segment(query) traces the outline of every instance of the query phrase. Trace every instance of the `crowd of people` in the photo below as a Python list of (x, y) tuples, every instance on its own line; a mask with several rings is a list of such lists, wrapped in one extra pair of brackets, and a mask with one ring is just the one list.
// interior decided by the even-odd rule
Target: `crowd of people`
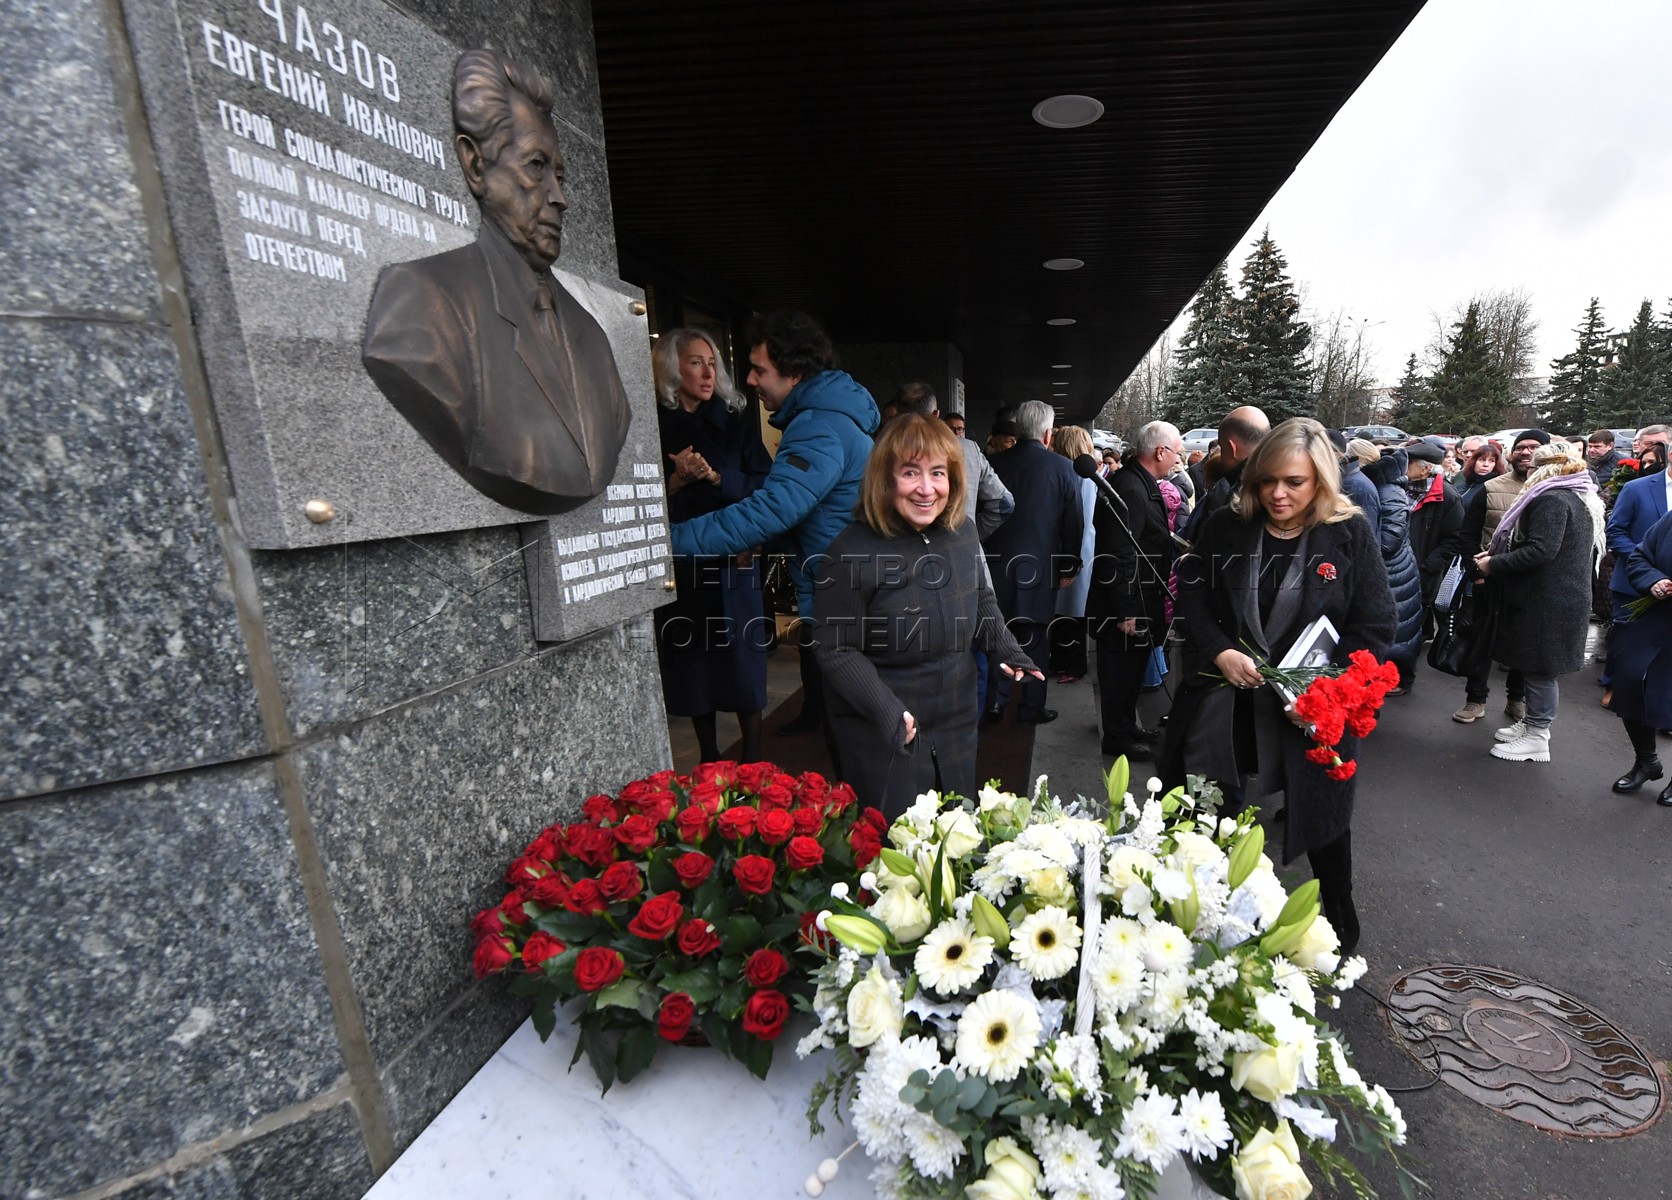
[[(972, 794), (982, 724), (1052, 722), (1049, 689), (1096, 677), (1103, 754), (1152, 761), (1167, 787), (1200, 774), (1238, 803), (1282, 794), (1284, 860), (1307, 854), (1327, 913), (1348, 951), (1358, 939), (1349, 838), (1355, 779), (1309, 760), (1306, 725), (1262, 673), (1323, 617), (1338, 631), (1332, 663), (1363, 649), (1398, 668), (1395, 698), (1413, 690), (1423, 657), (1464, 681), (1460, 724), (1485, 718), (1493, 670), (1503, 668), (1508, 723), (1494, 733), (1489, 753), (1508, 762), (1549, 762), (1562, 678), (1583, 668), (1591, 622), (1608, 626), (1603, 701), (1623, 722), (1634, 764), (1612, 787), (1628, 793), (1664, 776), (1655, 738), (1672, 727), (1672, 571), (1668, 427), (1642, 428), (1628, 458), (1607, 429), (1574, 439), (1531, 427), (1503, 443), (1477, 437), (1380, 447), (1297, 417), (1274, 427), (1257, 407), (1232, 408), (1207, 452), (1187, 455), (1178, 428), (1159, 420), (1142, 426), (1130, 450), (1096, 454), (1084, 429), (1055, 427), (1052, 407), (1034, 400), (1000, 412), (983, 447), (923, 382), (904, 384), (884, 407), (837, 365), (829, 337), (804, 313), (772, 313), (750, 330), (749, 379), (781, 440), (770, 458), (709, 334), (686, 328), (660, 337), (655, 357), (678, 597), (657, 618), (668, 712), (692, 719), (704, 759), (717, 757), (716, 713), (736, 713), (745, 758), (759, 757), (770, 627), (763, 629), (759, 556), (788, 550), (800, 617), (804, 708), (790, 729), (822, 731), (834, 772), (892, 818), (927, 788)], [(1165, 677), (1172, 647), (1178, 680), (1163, 731), (1142, 727), (1138, 697)]]

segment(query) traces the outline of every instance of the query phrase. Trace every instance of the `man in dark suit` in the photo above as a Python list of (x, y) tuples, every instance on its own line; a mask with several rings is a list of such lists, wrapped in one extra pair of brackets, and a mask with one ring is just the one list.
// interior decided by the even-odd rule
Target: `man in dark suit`
[[(1613, 602), (1613, 622), (1618, 624), (1630, 619), (1627, 605), (1639, 595), (1628, 576), (1626, 565), (1633, 551), (1656, 522), (1668, 512), (1668, 477), (1664, 471), (1656, 471), (1628, 482), (1619, 490), (1608, 519), (1606, 531), (1607, 548), (1614, 553), (1614, 568), (1609, 584)], [(1659, 459), (1665, 462), (1666, 448), (1663, 444), (1659, 449)]]
[[(997, 602), (1019, 644), (1033, 662), (1044, 662), (1048, 656), (1048, 628), (1056, 613), (1056, 589), (1067, 585), (1081, 568), (1079, 555), (1084, 524), (1080, 480), (1067, 460), (1048, 448), (1054, 415), (1051, 406), (1038, 400), (1021, 404), (1014, 418), (1016, 445), (992, 458), (993, 469), (1015, 500), (1014, 514), (984, 542)], [(1048, 687), (1043, 679), (1028, 678), (1022, 683), (1017, 717), (1024, 723), (1044, 723), (1056, 719), (1056, 711), (1045, 707)], [(994, 682), (985, 718), (998, 720), (1010, 698), (1011, 681), (1002, 677)]]
[(362, 362), (381, 391), (445, 461), (482, 493), (509, 507), (538, 515), (564, 511), (600, 493), (612, 479), (629, 424), (630, 410), (607, 337), (593, 316), (560, 286), (550, 270), (559, 253), (564, 209), (563, 164), (551, 115), (551, 89), (536, 71), (490, 50), (472, 50), (456, 60), (453, 89), (456, 155), (482, 215), (476, 243), (428, 258), (388, 266), (380, 273), (367, 319)]
[(1124, 505), (1117, 518), (1100, 500), (1094, 520), (1096, 539), (1087, 608), (1091, 632), (1097, 641), (1096, 662), (1101, 701), (1102, 753), (1137, 760), (1149, 760), (1155, 734), (1140, 727), (1136, 707), (1146, 667), (1155, 646), (1163, 644), (1166, 636), (1166, 602), (1174, 550), (1165, 504), (1156, 481), (1170, 475), (1182, 457), (1182, 437), (1174, 425), (1159, 421), (1144, 425), (1138, 432), (1136, 457), (1130, 468), (1116, 472), (1109, 483)]

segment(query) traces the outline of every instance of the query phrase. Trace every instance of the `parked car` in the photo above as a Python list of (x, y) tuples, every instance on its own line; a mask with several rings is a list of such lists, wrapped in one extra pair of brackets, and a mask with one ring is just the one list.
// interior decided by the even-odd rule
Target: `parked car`
[(1217, 428), (1196, 428), (1182, 434), (1182, 441), (1186, 457), (1193, 451), (1200, 451), (1206, 455), (1209, 448), (1210, 443), (1219, 437)]
[(1395, 427), (1387, 425), (1362, 425), (1348, 427), (1342, 430), (1343, 435), (1350, 440), (1356, 438), (1367, 440), (1379, 445), (1400, 445), (1407, 441), (1410, 435)]
[(1119, 437), (1110, 431), (1099, 429), (1091, 429), (1091, 437), (1094, 449), (1099, 455), (1106, 450), (1113, 450), (1118, 454), (1124, 453), (1124, 445)]
[(1615, 439), (1615, 449), (1623, 454), (1627, 454), (1631, 452), (1637, 431), (1633, 429), (1611, 429)]

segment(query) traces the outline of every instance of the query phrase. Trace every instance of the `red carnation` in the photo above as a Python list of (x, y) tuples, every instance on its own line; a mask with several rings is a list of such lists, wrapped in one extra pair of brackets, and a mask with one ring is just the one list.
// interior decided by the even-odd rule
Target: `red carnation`
[(591, 915), (603, 912), (607, 909), (607, 902), (597, 881), (592, 879), (581, 879), (571, 885), (563, 904), (569, 911), (584, 915)]
[(1329, 766), (1336, 762), (1338, 757), (1334, 749), (1327, 746), (1315, 746), (1304, 752), (1307, 760), (1318, 765)]
[(768, 810), (760, 813), (755, 826), (755, 831), (761, 839), (770, 845), (779, 845), (789, 840), (795, 833), (795, 822), (791, 814), (784, 810)]
[(740, 806), (728, 809), (719, 815), (717, 823), (720, 835), (733, 840), (740, 840), (747, 837), (755, 831), (757, 816), (756, 810), (748, 807)]
[(684, 915), (684, 909), (676, 892), (665, 892), (646, 901), (628, 926), (628, 930), (636, 936), (650, 940), (661, 940), (673, 933)]
[(1345, 781), (1351, 779), (1356, 771), (1356, 761), (1347, 760), (1329, 769), (1326, 773), (1329, 778), (1336, 781)]
[(738, 886), (747, 894), (762, 895), (769, 893), (772, 889), (775, 872), (775, 865), (771, 859), (758, 855), (747, 855), (739, 858), (733, 869)]
[(775, 990), (768, 989), (755, 992), (747, 1002), (743, 1016), (743, 1028), (745, 1033), (766, 1040), (774, 1040), (781, 1034), (783, 1025), (790, 1011), (789, 1002), (783, 994)]
[(595, 794), (582, 803), (582, 811), (587, 820), (596, 823), (614, 823), (620, 819), (620, 813), (612, 797), (602, 794)]
[(599, 878), (599, 887), (603, 894), (612, 902), (627, 900), (637, 896), (643, 889), (643, 877), (637, 865), (629, 862), (618, 862), (610, 865)]
[(767, 987), (778, 981), (788, 969), (788, 962), (782, 954), (775, 950), (763, 948), (751, 954), (744, 967), (744, 978), (752, 986), (758, 988)]
[(543, 962), (563, 953), (567, 948), (563, 942), (544, 932), (536, 932), (525, 944), (522, 951), (525, 970), (529, 972), (536, 972)]
[(627, 817), (613, 830), (615, 839), (631, 853), (642, 855), (654, 845), (657, 837), (657, 823), (642, 813), (636, 813)]
[(613, 949), (601, 947), (588, 947), (581, 950), (575, 962), (575, 976), (577, 985), (585, 992), (595, 992), (618, 982), (624, 971), (625, 963), (620, 953)]
[(473, 960), (473, 968), (477, 979), (505, 970), (514, 960), (515, 952), (512, 942), (504, 936), (495, 935), (481, 939), (476, 945)]
[(790, 841), (786, 850), (786, 863), (792, 871), (803, 871), (812, 869), (822, 863), (824, 856), (824, 849), (816, 839), (808, 836), (797, 836)]
[(664, 996), (658, 1015), (658, 1035), (669, 1042), (678, 1042), (685, 1037), (695, 1016), (695, 1006), (688, 994), (677, 992)]
[(709, 877), (715, 862), (709, 855), (693, 851), (681, 855), (672, 862), (673, 869), (683, 885), (690, 889), (695, 889)]
[(721, 939), (708, 922), (700, 918), (692, 918), (681, 924), (676, 937), (676, 946), (681, 953), (697, 959), (720, 947)]

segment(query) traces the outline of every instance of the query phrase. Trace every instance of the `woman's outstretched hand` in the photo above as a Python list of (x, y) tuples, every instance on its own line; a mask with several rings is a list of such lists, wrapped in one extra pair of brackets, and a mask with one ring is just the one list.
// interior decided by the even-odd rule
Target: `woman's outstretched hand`
[(1000, 662), (999, 668), (1006, 678), (1019, 681), (1027, 674), (1038, 680), (1043, 681), (1045, 675), (1038, 669), (1027, 670), (1020, 668), (1015, 668)]
[(1254, 659), (1247, 654), (1233, 648), (1228, 648), (1219, 653), (1214, 660), (1224, 678), (1232, 685), (1239, 688), (1257, 688), (1265, 682)]

